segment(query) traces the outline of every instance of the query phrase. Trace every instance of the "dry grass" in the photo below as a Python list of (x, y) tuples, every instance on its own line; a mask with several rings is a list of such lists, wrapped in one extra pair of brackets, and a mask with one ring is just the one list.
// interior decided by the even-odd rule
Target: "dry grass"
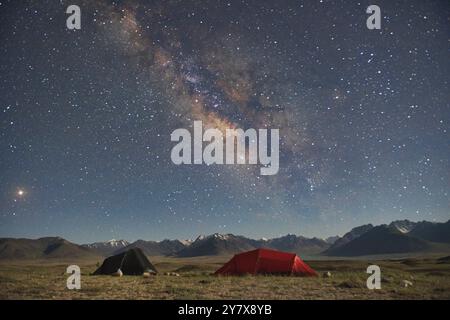
[[(205, 257), (192, 259), (151, 258), (161, 274), (148, 278), (137, 276), (125, 276), (121, 278), (106, 276), (94, 276), (88, 275), (96, 269), (96, 261), (86, 261), (78, 262), (82, 271), (82, 290), (67, 290), (65, 269), (69, 263), (53, 262), (1, 262), (0, 267), (0, 299), (450, 299), (450, 263), (438, 263), (435, 258), (388, 261), (312, 261), (308, 263), (321, 274), (326, 271), (332, 272), (332, 278), (304, 278), (280, 276), (215, 277), (210, 274), (228, 259), (225, 257)], [(368, 276), (365, 272), (367, 265), (374, 263), (380, 265), (382, 272), (382, 290), (367, 290), (365, 283)], [(169, 271), (180, 273), (180, 277), (166, 276), (162, 274)], [(405, 288), (402, 280), (408, 280), (414, 283), (412, 287)]]

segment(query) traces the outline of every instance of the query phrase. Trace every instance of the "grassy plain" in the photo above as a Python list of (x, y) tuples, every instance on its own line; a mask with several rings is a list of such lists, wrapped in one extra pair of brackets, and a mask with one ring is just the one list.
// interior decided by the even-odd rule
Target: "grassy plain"
[[(136, 276), (113, 277), (109, 276), (90, 276), (102, 259), (91, 261), (0, 261), (0, 299), (241, 299), (417, 299), (450, 299), (450, 262), (440, 260), (436, 257), (412, 258), (389, 260), (315, 260), (306, 262), (321, 275), (317, 278), (308, 278), (281, 276), (263, 276), (218, 277), (210, 274), (227, 261), (229, 257), (171, 258), (162, 257), (150, 257), (159, 272), (158, 275), (147, 278)], [(381, 266), (382, 278), (382, 290), (368, 290), (366, 286), (366, 267), (372, 263)], [(68, 275), (64, 272), (69, 264), (78, 264), (82, 270), (81, 290), (68, 290), (65, 285)], [(177, 272), (179, 276), (163, 275), (167, 272)], [(412, 286), (405, 287), (404, 280), (410, 281)], [(327, 271), (331, 272), (331, 277), (322, 276)]]

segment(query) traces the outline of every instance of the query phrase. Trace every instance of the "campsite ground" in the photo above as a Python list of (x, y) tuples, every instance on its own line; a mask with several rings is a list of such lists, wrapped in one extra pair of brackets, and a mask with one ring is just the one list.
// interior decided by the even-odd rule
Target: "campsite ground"
[[(66, 267), (74, 262), (11, 262), (1, 261), (0, 266), (0, 299), (450, 299), (450, 261), (440, 261), (434, 257), (371, 261), (367, 260), (307, 261), (311, 266), (319, 272), (320, 278), (304, 278), (281, 276), (216, 277), (210, 274), (226, 261), (230, 257), (172, 258), (151, 258), (160, 274), (149, 278), (138, 276), (125, 276), (120, 278), (108, 276), (94, 276), (88, 275), (96, 269), (96, 264), (101, 261), (78, 261), (82, 272), (82, 290), (67, 290), (66, 285), (67, 274), (65, 272)], [(380, 265), (382, 273), (382, 290), (368, 290), (366, 286), (366, 269), (369, 264)], [(329, 279), (321, 276), (325, 271), (330, 271), (332, 275)], [(180, 276), (166, 276), (164, 272), (176, 272)], [(403, 280), (411, 281), (413, 285), (405, 288)]]

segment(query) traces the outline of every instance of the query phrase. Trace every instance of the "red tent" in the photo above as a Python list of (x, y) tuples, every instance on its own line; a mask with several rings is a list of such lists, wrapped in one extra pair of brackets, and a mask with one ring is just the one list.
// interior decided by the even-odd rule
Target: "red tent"
[(254, 274), (284, 274), (300, 276), (317, 276), (317, 273), (304, 262), (295, 254), (267, 249), (258, 249), (246, 252), (235, 255), (234, 257), (218, 270), (214, 273), (217, 275), (231, 275)]

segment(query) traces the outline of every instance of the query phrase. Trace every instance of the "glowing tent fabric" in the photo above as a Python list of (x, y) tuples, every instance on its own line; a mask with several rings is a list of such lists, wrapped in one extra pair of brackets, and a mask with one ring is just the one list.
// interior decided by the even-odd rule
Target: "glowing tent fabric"
[(299, 276), (317, 276), (317, 273), (297, 256), (296, 254), (267, 249), (259, 249), (250, 251), (235, 255), (234, 257), (218, 270), (214, 273), (217, 275), (232, 275), (255, 274), (281, 274)]

